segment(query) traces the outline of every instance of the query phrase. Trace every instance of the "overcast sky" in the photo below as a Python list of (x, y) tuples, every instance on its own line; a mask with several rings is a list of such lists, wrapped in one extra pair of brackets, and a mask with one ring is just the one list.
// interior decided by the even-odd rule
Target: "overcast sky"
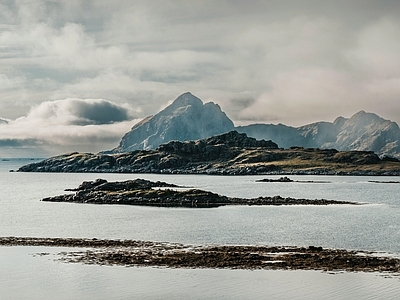
[(219, 104), (236, 125), (255, 123), (282, 123), (294, 126), (325, 120), (332, 121), (339, 116), (349, 117), (360, 110), (376, 113), (382, 117), (400, 123), (400, 0), (343, 0), (211, 1), (150, 1), (69, 0), (61, 1), (17, 1), (1, 0), (0, 5), (0, 149), (22, 147), (48, 154), (73, 150), (94, 152), (115, 147), (124, 133), (139, 119), (157, 112), (184, 92), (190, 91), (205, 102), (212, 101)]

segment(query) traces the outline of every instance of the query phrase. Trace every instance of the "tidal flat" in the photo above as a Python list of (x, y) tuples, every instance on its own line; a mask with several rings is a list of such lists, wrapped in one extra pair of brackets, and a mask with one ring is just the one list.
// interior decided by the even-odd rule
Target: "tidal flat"
[(375, 252), (355, 251), (340, 249), (328, 249), (314, 246), (302, 247), (226, 245), (207, 245), (199, 246), (175, 243), (125, 240), (58, 238), (1, 237), (0, 246), (35, 246), (92, 248), (85, 250), (65, 252), (60, 252), (60, 260), (67, 263), (77, 263), (107, 265), (138, 266), (147, 266), (177, 268), (253, 269), (296, 270), (308, 270), (366, 272), (382, 272), (400, 274), (400, 257), (388, 256)]

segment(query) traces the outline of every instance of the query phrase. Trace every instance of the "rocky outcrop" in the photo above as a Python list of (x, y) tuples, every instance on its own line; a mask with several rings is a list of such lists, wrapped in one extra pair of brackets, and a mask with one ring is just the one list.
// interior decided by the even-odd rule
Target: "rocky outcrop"
[(353, 202), (318, 199), (313, 200), (307, 199), (284, 198), (279, 196), (269, 197), (261, 197), (249, 199), (243, 198), (231, 198), (207, 191), (197, 189), (173, 190), (179, 186), (158, 181), (154, 182), (142, 179), (131, 180), (120, 182), (109, 182), (103, 179), (98, 179), (91, 182), (84, 182), (77, 188), (69, 191), (76, 191), (76, 194), (67, 194), (53, 197), (45, 198), (41, 201), (58, 202), (89, 203), (94, 204), (115, 204), (170, 207), (215, 207), (227, 205), (320, 205), (343, 204), (358, 204)]
[(190, 93), (184, 93), (177, 98), (173, 103), (155, 115), (144, 119), (133, 127), (122, 139), (118, 147), (112, 150), (111, 153), (118, 153), (136, 150), (145, 150), (154, 149), (163, 144), (173, 140), (181, 141), (196, 140), (231, 131), (234, 127), (233, 123), (226, 115), (217, 104), (211, 102), (204, 104), (201, 100)]
[(281, 177), (277, 179), (272, 179), (264, 178), (266, 179), (257, 180), (257, 182), (293, 182), (293, 180), (285, 176), (283, 177)]
[(281, 149), (273, 142), (263, 140), (259, 141), (237, 132), (233, 131), (224, 134), (201, 140), (184, 142), (172, 141), (159, 147), (155, 150), (140, 150), (118, 154), (70, 153), (50, 158), (21, 167), (18, 171), (23, 172), (90, 172), (149, 173), (180, 174), (252, 175), (259, 174), (301, 174), (324, 175), (400, 175), (400, 161), (393, 159), (381, 159), (371, 151), (338, 151), (334, 149), (325, 149), (294, 147), (287, 149)]

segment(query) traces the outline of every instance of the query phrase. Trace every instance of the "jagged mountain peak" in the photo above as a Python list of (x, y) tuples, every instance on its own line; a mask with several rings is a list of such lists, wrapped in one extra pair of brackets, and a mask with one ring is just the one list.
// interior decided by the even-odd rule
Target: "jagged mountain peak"
[(174, 140), (183, 141), (200, 139), (231, 131), (234, 127), (233, 123), (226, 115), (217, 104), (211, 102), (204, 104), (200, 99), (189, 92), (187, 92), (181, 95), (168, 106), (157, 114), (141, 121), (132, 127), (131, 131), (124, 135), (118, 147), (110, 152), (125, 152), (134, 150), (153, 149), (164, 143)]
[(203, 104), (202, 100), (194, 95), (190, 92), (185, 92), (176, 98), (173, 103), (180, 104), (180, 105), (187, 104)]
[(347, 119), (341, 116), (340, 116), (336, 118), (333, 123), (335, 126), (339, 126), (339, 127), (343, 126)]
[(173, 103), (166, 108), (169, 112), (170, 111), (174, 110), (181, 107), (189, 106), (187, 105), (198, 107), (203, 106), (203, 104), (202, 100), (195, 96), (191, 93), (190, 92), (186, 92), (182, 94), (177, 98), (173, 101)]
[(389, 120), (382, 118), (376, 114), (367, 112), (363, 110), (356, 113), (349, 118), (337, 117), (333, 123), (327, 122), (318, 122), (306, 125), (296, 128), (287, 128), (284, 130), (277, 125), (250, 125), (238, 128), (238, 131), (246, 133), (250, 136), (256, 137), (259, 139), (270, 139), (278, 143), (279, 146), (287, 148), (291, 146), (298, 146), (316, 148), (334, 148), (340, 150), (348, 150), (373, 151), (379, 155), (384, 156), (400, 157), (400, 130), (398, 124)]
[(351, 134), (358, 134), (361, 132), (371, 133), (374, 132), (380, 132), (386, 130), (394, 124), (397, 125), (397, 124), (389, 120), (384, 119), (374, 113), (369, 113), (364, 111), (360, 111), (345, 121), (341, 127), (341, 133), (346, 135)]
[(371, 124), (386, 122), (391, 122), (380, 117), (376, 114), (375, 113), (365, 112), (363, 109), (355, 114), (347, 120), (347, 123), (356, 123), (360, 125)]
[(369, 113), (364, 111), (360, 111), (345, 121), (339, 130), (335, 141), (329, 142), (322, 145), (322, 147), (331, 147), (342, 150), (366, 150), (373, 151), (381, 155), (399, 156), (400, 148), (399, 142), (400, 136), (399, 128), (397, 124), (389, 120), (384, 119), (374, 113)]

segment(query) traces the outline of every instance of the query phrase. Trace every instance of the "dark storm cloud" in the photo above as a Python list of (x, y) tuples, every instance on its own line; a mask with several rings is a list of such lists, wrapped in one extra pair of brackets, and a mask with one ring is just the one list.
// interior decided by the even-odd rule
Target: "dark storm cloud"
[(95, 101), (81, 101), (73, 101), (71, 109), (71, 112), (75, 114), (79, 119), (75, 124), (78, 125), (84, 125), (93, 124), (97, 125), (102, 124), (108, 124), (125, 121), (130, 119), (130, 117), (127, 109), (105, 100)]
[(132, 118), (131, 114), (132, 110), (126, 106), (124, 107), (102, 99), (67, 99), (63, 100), (42, 102), (42, 103), (30, 111), (26, 118), (29, 121), (41, 120), (47, 122), (52, 122), (57, 124), (72, 125), (94, 125), (109, 124), (131, 120)]

